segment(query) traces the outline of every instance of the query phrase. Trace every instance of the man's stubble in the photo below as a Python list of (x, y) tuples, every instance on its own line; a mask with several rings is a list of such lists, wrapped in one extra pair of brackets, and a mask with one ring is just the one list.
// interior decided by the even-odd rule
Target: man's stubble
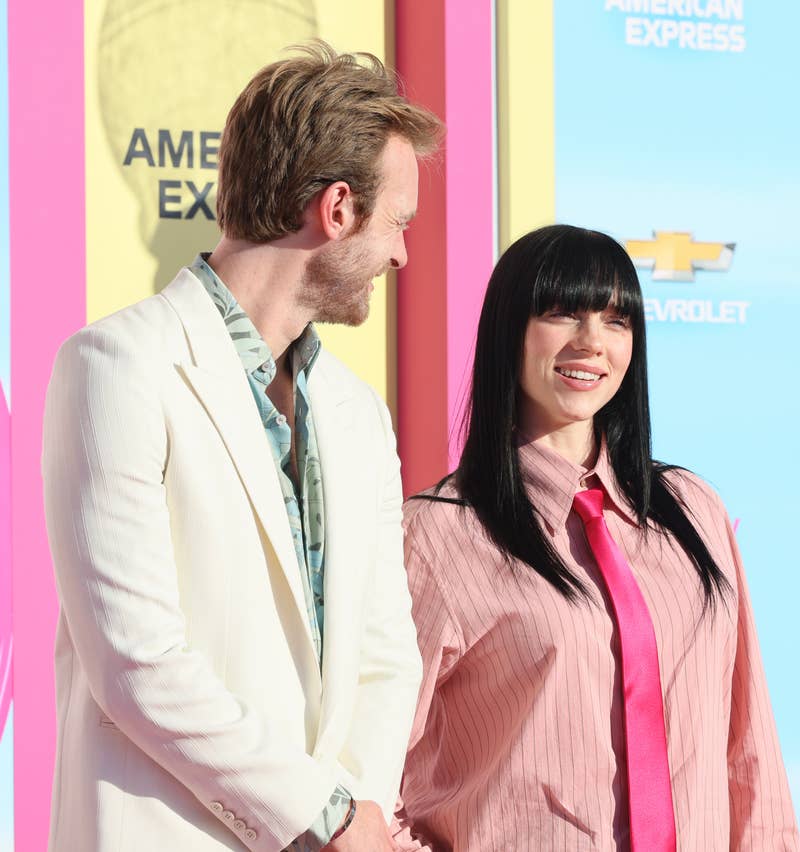
[(306, 265), (302, 280), (300, 298), (302, 305), (311, 311), (315, 322), (358, 326), (364, 323), (368, 316), (372, 280), (385, 272), (389, 266), (385, 262), (381, 264), (370, 252), (362, 239), (363, 231), (339, 242), (331, 243), (310, 258)]

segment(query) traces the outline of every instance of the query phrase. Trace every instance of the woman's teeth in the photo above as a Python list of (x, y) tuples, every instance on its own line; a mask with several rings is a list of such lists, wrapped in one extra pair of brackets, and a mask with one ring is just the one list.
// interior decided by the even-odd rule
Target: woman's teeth
[(599, 379), (599, 375), (581, 370), (577, 370), (556, 368), (556, 371), (567, 377), (587, 381), (595, 381)]

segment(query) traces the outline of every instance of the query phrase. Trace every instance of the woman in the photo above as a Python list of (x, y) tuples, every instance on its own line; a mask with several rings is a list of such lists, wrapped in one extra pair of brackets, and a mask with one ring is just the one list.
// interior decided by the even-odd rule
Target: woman
[(467, 437), (456, 473), (406, 506), (406, 558), (425, 673), (407, 760), (395, 839), (399, 848), (462, 852), (546, 850), (799, 850), (800, 846), (770, 706), (740, 559), (732, 530), (719, 497), (689, 472), (652, 461), (650, 443), (643, 300), (635, 271), (623, 248), (604, 234), (557, 225), (529, 233), (503, 254), (490, 280), (478, 329)]

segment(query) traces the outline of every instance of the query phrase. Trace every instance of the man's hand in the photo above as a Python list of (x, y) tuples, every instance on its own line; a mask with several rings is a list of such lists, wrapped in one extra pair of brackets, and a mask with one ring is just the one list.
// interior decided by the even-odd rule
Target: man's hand
[(382, 812), (379, 806), (374, 801), (356, 801), (356, 812), (352, 822), (340, 837), (323, 847), (322, 852), (394, 852), (395, 848)]

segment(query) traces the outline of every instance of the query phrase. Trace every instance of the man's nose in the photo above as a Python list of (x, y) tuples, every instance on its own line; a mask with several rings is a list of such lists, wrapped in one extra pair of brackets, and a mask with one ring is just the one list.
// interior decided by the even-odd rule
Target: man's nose
[(407, 263), (408, 258), (405, 243), (404, 233), (400, 233), (398, 241), (394, 249), (390, 262), (392, 268), (398, 269), (402, 269)]

